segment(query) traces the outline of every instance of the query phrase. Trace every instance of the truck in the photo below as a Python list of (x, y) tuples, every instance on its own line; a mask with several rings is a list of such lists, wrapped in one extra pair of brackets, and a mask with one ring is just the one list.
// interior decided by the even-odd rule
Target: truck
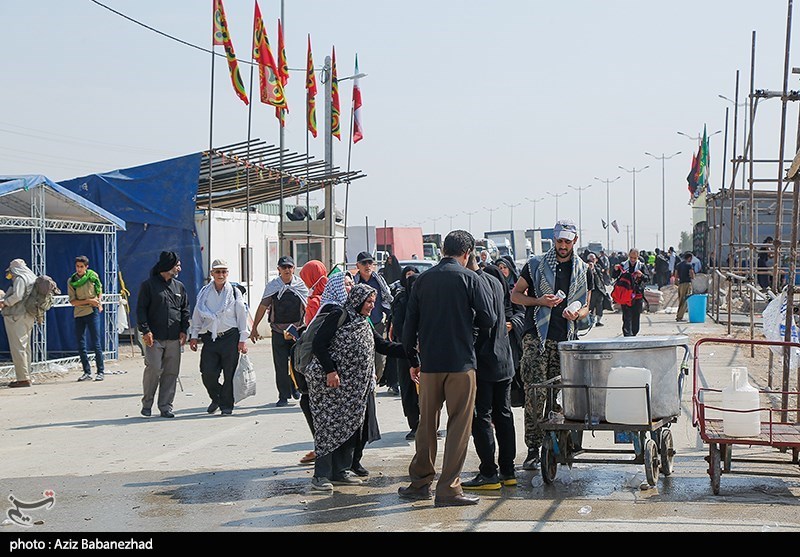
[(435, 233), (430, 233), (428, 234), (423, 234), (423, 253), (424, 259), (427, 259), (435, 261), (439, 261), (441, 257), (442, 239), (441, 234)]
[(497, 247), (500, 256), (509, 256), (516, 261), (520, 265), (525, 263), (531, 255), (532, 247), (526, 235), (524, 230), (497, 230), (484, 232), (484, 237), (488, 239), (493, 240)]
[(422, 229), (418, 227), (379, 227), (375, 229), (377, 250), (384, 251), (400, 260), (422, 259), (424, 251)]
[(525, 232), (526, 238), (530, 241), (531, 247), (531, 255), (540, 255), (546, 253), (553, 245), (552, 237), (553, 235), (553, 228), (548, 229), (527, 229)]

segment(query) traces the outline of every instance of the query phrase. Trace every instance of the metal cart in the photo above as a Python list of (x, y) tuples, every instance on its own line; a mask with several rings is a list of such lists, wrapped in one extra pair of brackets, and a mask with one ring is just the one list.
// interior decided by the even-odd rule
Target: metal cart
[[(544, 421), (539, 422), (544, 434), (541, 450), (541, 472), (544, 481), (549, 484), (556, 480), (557, 464), (603, 463), (643, 464), (648, 485), (654, 486), (657, 482), (659, 470), (666, 476), (672, 474), (675, 451), (670, 425), (680, 416), (680, 400), (684, 379), (688, 374), (689, 344), (686, 335), (665, 337), (631, 337), (570, 341), (559, 344), (562, 375), (534, 386), (546, 390)], [(615, 390), (626, 390), (630, 393), (640, 393), (646, 407), (646, 418), (639, 423), (610, 423), (606, 420), (605, 403), (608, 393)], [(635, 365), (652, 370), (652, 383), (641, 386), (608, 386), (609, 373), (614, 367)], [(584, 431), (613, 431), (615, 444), (632, 444), (632, 449), (612, 448), (585, 448), (582, 443)], [(684, 348), (683, 360), (678, 364), (677, 349)], [(556, 400), (560, 391), (564, 407), (560, 409)], [(612, 457), (583, 456), (604, 454)]]
[[(717, 404), (709, 403), (706, 399), (718, 397), (722, 391), (718, 388), (702, 387), (701, 383), (708, 380), (700, 368), (701, 344), (730, 344), (744, 346), (765, 346), (800, 347), (798, 343), (758, 340), (718, 338), (703, 338), (695, 343), (694, 352), (693, 381), (693, 425), (698, 428), (701, 439), (709, 445), (709, 454), (706, 458), (713, 494), (719, 495), (722, 474), (738, 474), (798, 477), (800, 446), (800, 405), (800, 391), (759, 389), (759, 409), (743, 410), (723, 407), (722, 402)], [(760, 417), (767, 417), (766, 421), (761, 421), (760, 435), (752, 437), (731, 437), (724, 434), (723, 420), (724, 412), (739, 413), (760, 412)], [(733, 445), (766, 446), (777, 448), (781, 454), (791, 451), (790, 460), (776, 456), (768, 459), (744, 456), (733, 459)], [(776, 473), (757, 469), (758, 464), (790, 464), (795, 472)], [(733, 462), (751, 465), (742, 470), (732, 470)], [(791, 397), (795, 400), (794, 407), (790, 407)], [(795, 414), (796, 420), (790, 421), (791, 414)], [(765, 401), (769, 406), (762, 406)]]

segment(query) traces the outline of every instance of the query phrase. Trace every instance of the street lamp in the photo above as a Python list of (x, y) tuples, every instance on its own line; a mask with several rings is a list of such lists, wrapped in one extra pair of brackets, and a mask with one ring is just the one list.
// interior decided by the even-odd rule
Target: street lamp
[(459, 215), (444, 215), (449, 218), (449, 228), (451, 232), (453, 229), (453, 218), (454, 218)]
[(512, 204), (506, 203), (503, 204), (510, 208), (510, 229), (514, 230), (513, 229), (513, 211), (514, 207), (521, 205), (521, 202)]
[(579, 192), (579, 237), (583, 239), (582, 218), (582, 191), (591, 187), (591, 184), (581, 187), (576, 187), (571, 185), (567, 186)]
[(550, 192), (546, 192), (549, 193), (547, 194), (555, 198), (555, 208), (556, 216), (555, 221), (556, 223), (559, 219), (558, 204), (558, 198), (567, 194), (569, 192), (565, 192), (558, 194), (554, 194)]
[(662, 162), (662, 237), (661, 235), (662, 243), (662, 249), (663, 251), (663, 246), (667, 244), (665, 237), (665, 165), (664, 160), (670, 159), (679, 154), (681, 154), (681, 150), (669, 156), (665, 156), (663, 153), (660, 157), (648, 152), (644, 153)]
[(545, 198), (534, 199), (528, 198), (530, 197), (525, 197), (525, 199), (533, 204), (533, 212), (532, 229), (536, 230), (536, 204), (544, 199)]
[(436, 222), (439, 220), (441, 220), (442, 216), (437, 216), (439, 217), (433, 217), (429, 219), (433, 222), (433, 232), (435, 235), (436, 231)]
[(635, 196), (636, 190), (635, 183), (636, 173), (644, 170), (650, 167), (646, 165), (643, 167), (638, 169), (634, 167), (631, 170), (621, 166), (617, 167), (632, 174), (633, 178), (633, 221), (632, 225), (633, 233), (633, 246), (638, 249), (636, 242), (636, 203)]
[(465, 214), (468, 215), (468, 231), (471, 235), (472, 234), (471, 225), (471, 221), (472, 215), (477, 214), (478, 211), (471, 211), (473, 212), (464, 211)]
[[(698, 141), (702, 139), (702, 134), (701, 134), (697, 136), (691, 136), (683, 132), (679, 131), (677, 131), (678, 134), (686, 137), (693, 140), (697, 140)], [(720, 133), (722, 133), (722, 130), (718, 130), (706, 136), (709, 138)]]
[(493, 212), (499, 209), (500, 208), (488, 208), (484, 207), (485, 210), (489, 211), (490, 218), (489, 227), (490, 230), (493, 230), (492, 218)]
[(605, 247), (606, 251), (610, 249), (610, 203), (609, 188), (609, 184), (612, 183), (621, 178), (621, 176), (617, 176), (616, 178), (612, 179), (606, 179), (604, 180), (594, 176), (594, 179), (606, 184), (607, 210), (607, 218), (605, 227), (607, 231), (607, 242)]

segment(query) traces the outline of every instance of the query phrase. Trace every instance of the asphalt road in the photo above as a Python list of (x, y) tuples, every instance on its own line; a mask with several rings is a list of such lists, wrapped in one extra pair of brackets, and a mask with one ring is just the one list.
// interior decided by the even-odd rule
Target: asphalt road
[[(258, 373), (258, 393), (237, 406), (232, 416), (207, 415), (208, 400), (198, 372), (199, 353), (185, 349), (180, 385), (175, 402), (176, 419), (139, 416), (143, 362), (137, 350), (122, 345), (120, 361), (108, 362), (106, 382), (77, 382), (78, 370), (42, 376), (31, 389), (0, 388), (2, 431), (0, 462), (4, 499), (0, 535), (9, 540), (49, 533), (246, 532), (349, 532), (372, 533), (439, 532), (800, 532), (800, 469), (772, 447), (737, 447), (736, 454), (753, 453), (778, 460), (759, 469), (763, 475), (724, 474), (719, 495), (713, 495), (705, 457), (709, 451), (691, 423), (691, 380), (684, 389), (678, 421), (671, 426), (676, 450), (673, 473), (646, 490), (644, 466), (625, 463), (593, 463), (559, 467), (554, 483), (545, 485), (539, 472), (518, 470), (519, 486), (482, 494), (479, 505), (465, 508), (435, 508), (430, 501), (410, 503), (397, 498), (397, 488), (407, 482), (407, 468), (415, 447), (404, 438), (407, 428), (399, 399), (381, 388), (377, 398), (382, 439), (367, 448), (363, 463), (371, 472), (369, 480), (359, 487), (338, 487), (331, 496), (309, 490), (313, 467), (297, 462), (314, 445), (298, 403), (278, 409), (268, 339), (250, 347)], [(726, 327), (712, 323), (676, 323), (672, 313), (644, 314), (641, 335), (689, 334), (692, 342), (701, 337), (725, 337)], [(738, 347), (719, 346), (704, 363), (704, 381), (712, 383), (729, 374), (731, 364), (749, 365)], [(588, 339), (620, 335), (621, 317), (612, 313), (604, 319), (607, 326), (590, 331)], [(594, 438), (585, 435), (585, 446), (614, 447), (611, 432), (598, 432)], [(33, 526), (21, 527), (11, 498), (40, 506), (23, 510)], [(518, 467), (524, 458), (522, 408), (516, 415)], [(470, 478), (477, 470), (477, 458), (471, 446), (462, 478)], [(51, 504), (45, 505), (46, 493), (53, 492)]]

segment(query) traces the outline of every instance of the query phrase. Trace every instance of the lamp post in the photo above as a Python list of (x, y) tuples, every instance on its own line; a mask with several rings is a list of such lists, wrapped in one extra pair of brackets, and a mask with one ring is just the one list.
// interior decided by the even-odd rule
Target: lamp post
[(544, 199), (544, 198), (533, 199), (526, 197), (525, 198), (525, 199), (533, 204), (532, 223), (532, 227), (535, 231), (536, 227), (536, 204)]
[(636, 173), (644, 170), (650, 167), (646, 165), (643, 167), (638, 169), (634, 167), (631, 170), (621, 166), (617, 167), (632, 174), (633, 178), (633, 220), (632, 224), (633, 234), (633, 246), (638, 248), (636, 242), (636, 208), (635, 191), (636, 193), (635, 181)]
[(550, 192), (546, 192), (549, 193), (547, 194), (555, 198), (555, 209), (556, 217), (554, 222), (556, 222), (559, 220), (558, 203), (558, 198), (567, 194), (567, 192), (565, 192), (558, 194), (554, 194)]
[(441, 220), (442, 216), (437, 216), (439, 217), (433, 217), (430, 219), (433, 223), (433, 232), (435, 235), (436, 231), (436, 222), (439, 220)]
[[(677, 131), (678, 134), (686, 137), (693, 140), (697, 140), (698, 141), (702, 139), (702, 133), (697, 136), (691, 136), (683, 132), (679, 131)], [(709, 138), (720, 133), (722, 133), (722, 130), (718, 130), (706, 136)]]
[(471, 235), (472, 234), (471, 225), (471, 221), (472, 215), (477, 214), (478, 211), (471, 211), (473, 212), (464, 211), (465, 214), (468, 215), (468, 231)]
[(616, 178), (612, 179), (605, 179), (605, 180), (595, 177), (594, 179), (599, 181), (605, 183), (606, 187), (607, 209), (606, 229), (607, 233), (607, 242), (605, 247), (606, 251), (610, 249), (610, 207), (609, 184), (612, 183), (621, 178), (621, 176), (617, 176)]
[(509, 203), (505, 203), (503, 204), (510, 208), (510, 229), (514, 230), (513, 229), (513, 211), (514, 207), (521, 205), (521, 202), (510, 204)]
[(489, 229), (493, 231), (492, 216), (494, 211), (498, 210), (498, 208), (488, 208), (484, 207), (485, 210), (489, 211), (490, 218), (489, 223)]
[(454, 218), (459, 215), (445, 215), (449, 220), (449, 230), (452, 231), (453, 229), (453, 218)]
[[(644, 153), (662, 162), (662, 230), (661, 239), (664, 245), (666, 245), (665, 232), (665, 164), (664, 160), (670, 159), (679, 154), (681, 154), (681, 150), (669, 156), (665, 156), (664, 152), (660, 157), (648, 152)], [(664, 246), (662, 245), (662, 251)]]
[(578, 226), (579, 230), (579, 237), (583, 239), (582, 218), (582, 191), (591, 187), (591, 184), (581, 187), (576, 187), (571, 185), (567, 186), (579, 192), (579, 222)]

